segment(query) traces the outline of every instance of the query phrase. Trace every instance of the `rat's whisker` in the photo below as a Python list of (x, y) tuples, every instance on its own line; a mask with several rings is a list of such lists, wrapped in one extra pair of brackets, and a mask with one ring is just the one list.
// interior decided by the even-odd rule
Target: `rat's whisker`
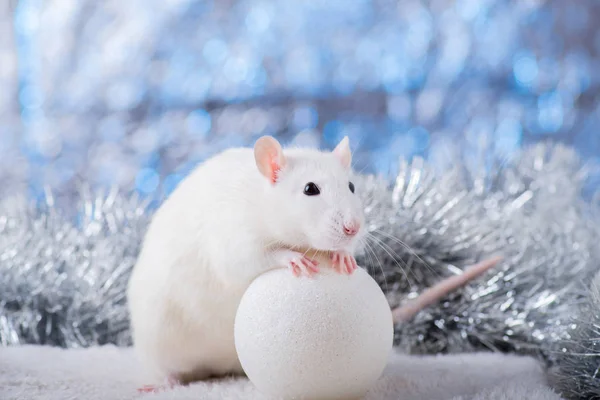
[[(369, 238), (373, 240), (373, 243), (377, 245), (385, 252), (391, 257), (394, 262), (399, 268), (401, 272), (404, 276), (410, 286), (412, 291), (412, 283), (408, 276), (407, 270), (411, 271), (407, 264), (403, 267), (400, 261), (403, 261), (402, 258), (384, 243), (374, 236), (369, 234)], [(414, 276), (414, 271), (413, 274)], [(415, 277), (416, 279), (416, 274)]]
[[(368, 164), (364, 166), (363, 167), (363, 168), (357, 172), (355, 172), (355, 175), (360, 175), (368, 168)], [(354, 160), (352, 163), (352, 169), (354, 169), (355, 165)]]
[(374, 235), (369, 234), (370, 238), (383, 249), (386, 250), (389, 255), (395, 259), (403, 263), (407, 271), (411, 273), (417, 278), (411, 266), (404, 260), (402, 256), (395, 251), (392, 247), (379, 238)]
[(384, 269), (380, 259), (378, 258), (376, 253), (372, 248), (368, 242), (365, 237), (363, 240), (365, 245), (365, 249), (371, 254), (367, 253), (371, 259), (371, 261), (369, 262), (373, 263), (372, 258), (373, 256), (377, 262), (376, 266), (377, 265), (378, 265), (384, 279), (385, 290), (387, 291), (389, 290), (388, 286), (387, 277), (386, 277)]
[(439, 277), (440, 275), (438, 271), (436, 270), (428, 263), (421, 257), (409, 246), (401, 240), (397, 238), (392, 235), (380, 230), (374, 230), (374, 232), (385, 237), (386, 238), (400, 245), (406, 249), (410, 253), (415, 256), (418, 260), (422, 262), (431, 272)]
[(271, 246), (279, 245), (278, 246), (277, 250), (280, 250), (284, 245), (282, 241), (278, 240), (275, 240), (269, 243), (264, 245), (265, 248), (271, 248)]
[(319, 252), (319, 250), (315, 249), (313, 249), (313, 253), (312, 257), (309, 258), (314, 258)]

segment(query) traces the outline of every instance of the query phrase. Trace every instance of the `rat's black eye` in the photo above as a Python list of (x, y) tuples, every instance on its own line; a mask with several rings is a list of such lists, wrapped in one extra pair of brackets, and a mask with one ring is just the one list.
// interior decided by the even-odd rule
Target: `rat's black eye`
[(349, 182), (349, 188), (352, 193), (356, 192), (355, 191), (355, 187), (353, 183), (351, 182)]
[(318, 187), (315, 183), (311, 182), (307, 183), (304, 189), (304, 194), (308, 196), (312, 196), (319, 195), (320, 193), (320, 191)]

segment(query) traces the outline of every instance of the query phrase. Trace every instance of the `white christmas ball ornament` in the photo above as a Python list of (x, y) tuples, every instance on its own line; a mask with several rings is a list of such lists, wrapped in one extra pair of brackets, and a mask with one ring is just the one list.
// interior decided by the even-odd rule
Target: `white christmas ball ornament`
[(361, 267), (349, 276), (339, 274), (329, 268), (322, 268), (320, 273), (311, 278), (304, 277), (296, 278), (288, 269), (277, 269), (259, 276), (246, 291), (239, 306), (235, 322), (235, 344), (241, 364), (250, 380), (263, 393), (277, 398), (322, 400), (337, 399), (348, 400), (362, 398), (382, 374), (393, 344), (393, 324), (391, 310), (383, 293), (375, 281)]

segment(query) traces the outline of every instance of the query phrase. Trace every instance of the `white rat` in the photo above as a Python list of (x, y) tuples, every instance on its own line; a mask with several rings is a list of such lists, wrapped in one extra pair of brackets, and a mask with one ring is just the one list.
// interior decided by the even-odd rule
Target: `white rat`
[[(273, 137), (265, 136), (257, 141), (253, 149), (239, 148), (227, 150), (204, 162), (183, 181), (157, 211), (149, 227), (137, 262), (131, 276), (127, 293), (134, 345), (141, 359), (159, 378), (168, 380), (169, 384), (183, 384), (216, 376), (243, 373), (234, 345), (234, 321), (237, 308), (243, 294), (254, 278), (270, 269), (286, 267), (296, 276), (310, 276), (319, 272), (319, 262), (326, 253), (331, 260), (326, 263), (342, 274), (350, 274), (358, 267), (352, 253), (364, 234), (364, 215), (360, 200), (350, 179), (352, 158), (348, 138), (344, 138), (331, 153), (312, 149), (283, 149)], [(477, 265), (461, 275), (447, 279), (425, 293), (413, 302), (394, 311), (395, 322), (406, 320), (424, 307), (493, 266), (497, 258)], [(156, 391), (159, 386), (147, 386), (142, 391)]]

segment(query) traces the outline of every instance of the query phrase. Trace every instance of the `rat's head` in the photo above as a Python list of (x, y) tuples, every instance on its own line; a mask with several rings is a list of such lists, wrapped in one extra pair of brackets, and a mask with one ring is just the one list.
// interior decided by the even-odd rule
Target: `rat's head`
[(265, 136), (257, 141), (254, 150), (257, 168), (268, 182), (267, 221), (268, 227), (277, 239), (292, 245), (328, 251), (347, 249), (352, 250), (364, 233), (364, 216), (363, 209), (359, 196), (355, 193), (358, 189), (351, 180), (351, 165), (352, 157), (348, 137), (344, 138), (332, 152), (325, 152), (309, 149), (288, 149), (284, 152), (280, 144), (273, 137)]

